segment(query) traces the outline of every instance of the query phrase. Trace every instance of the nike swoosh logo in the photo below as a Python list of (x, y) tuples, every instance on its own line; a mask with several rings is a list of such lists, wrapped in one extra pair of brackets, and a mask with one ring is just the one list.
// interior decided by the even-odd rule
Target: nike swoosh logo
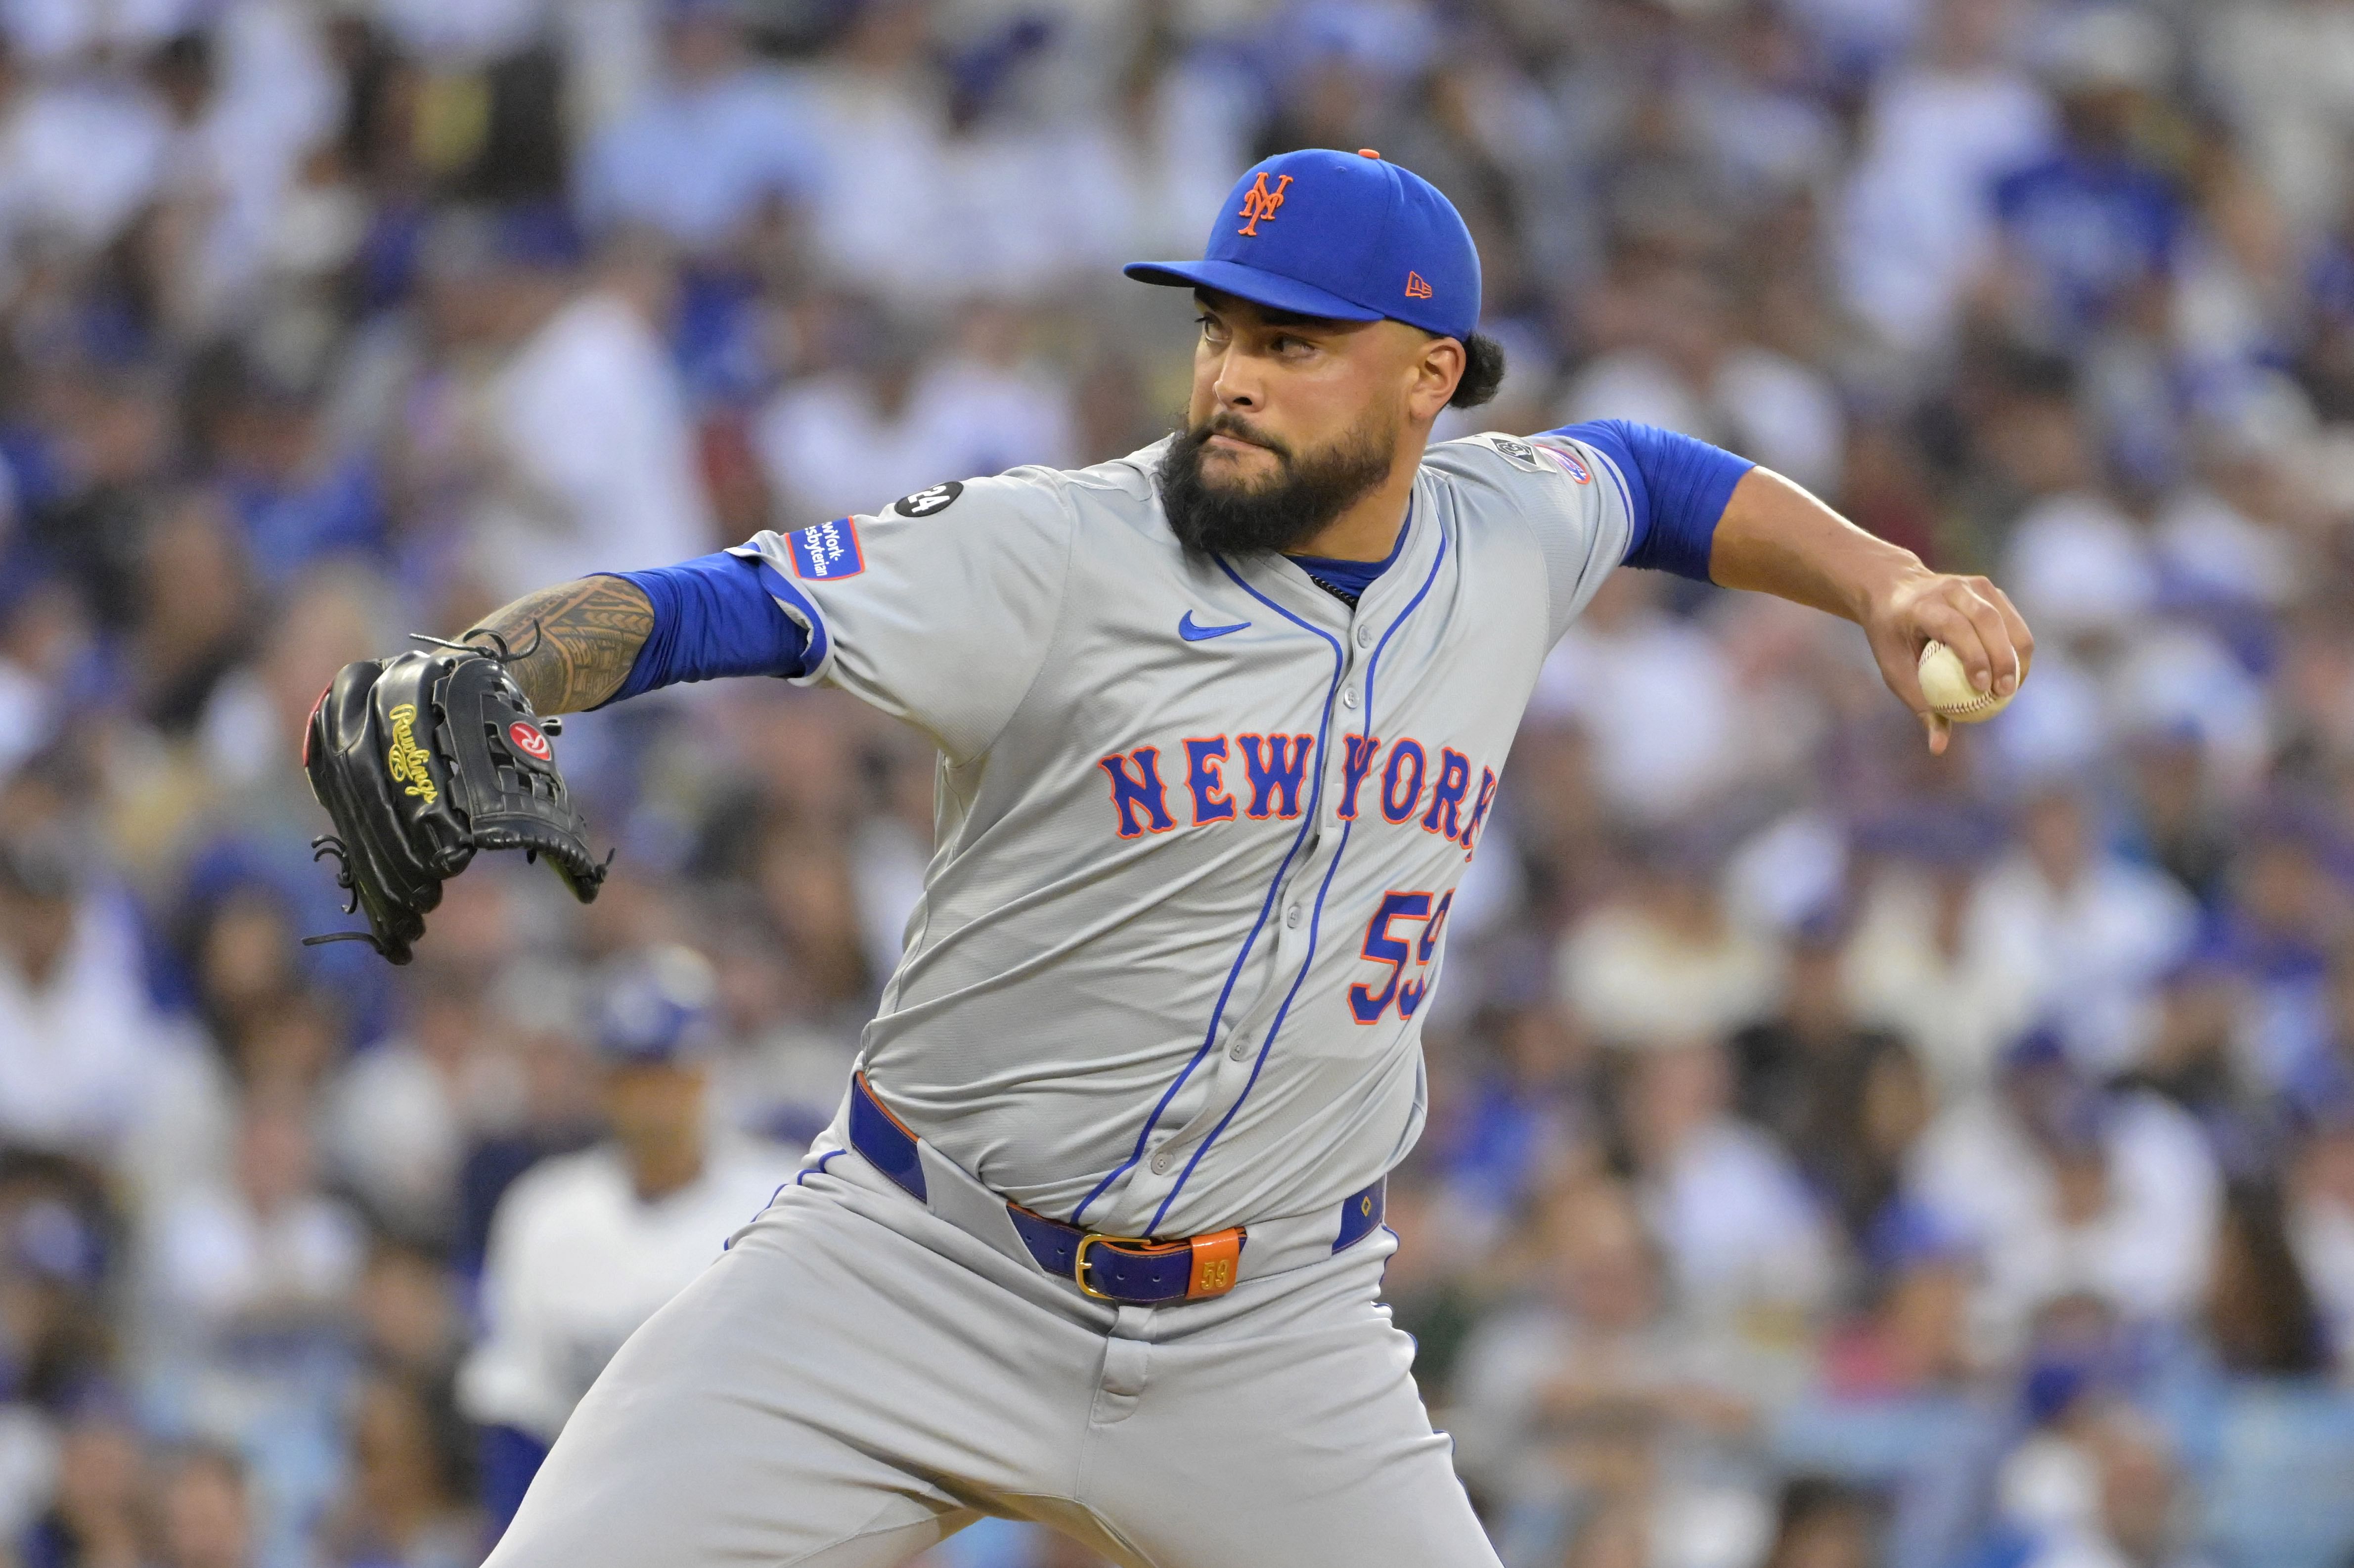
[(1246, 629), (1253, 623), (1243, 622), (1222, 626), (1204, 627), (1194, 623), (1190, 609), (1182, 616), (1178, 630), (1180, 636), (1191, 643), (1219, 637)]

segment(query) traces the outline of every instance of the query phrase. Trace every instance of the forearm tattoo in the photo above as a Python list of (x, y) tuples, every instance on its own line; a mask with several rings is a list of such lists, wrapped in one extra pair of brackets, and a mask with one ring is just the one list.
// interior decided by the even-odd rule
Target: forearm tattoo
[(566, 582), (525, 595), (493, 613), (465, 634), (470, 640), (484, 632), (494, 633), (520, 655), (508, 667), (538, 714), (546, 715), (581, 711), (606, 700), (622, 685), (653, 628), (652, 608), (642, 590), (623, 578), (599, 576)]

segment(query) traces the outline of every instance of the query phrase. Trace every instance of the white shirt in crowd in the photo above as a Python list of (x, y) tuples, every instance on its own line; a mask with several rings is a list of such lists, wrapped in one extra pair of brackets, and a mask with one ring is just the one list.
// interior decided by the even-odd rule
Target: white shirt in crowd
[(160, 105), (133, 81), (91, 73), (40, 83), (18, 98), (0, 122), (0, 219), (11, 237), (33, 233), (58, 234), (77, 245), (98, 249), (117, 237), (155, 190), (172, 141), (171, 126)]
[(2016, 520), (2003, 563), (2003, 579), (2019, 608), (2047, 637), (2123, 630), (2147, 618), (2158, 599), (2160, 584), (2148, 531), (2104, 495), (2089, 492), (2065, 492), (2044, 496), (2028, 506)]
[(2185, 1113), (2155, 1095), (2135, 1092), (2114, 1099), (2103, 1137), (2106, 1158), (2106, 1203), (2097, 1214), (2073, 1228), (2062, 1219), (2053, 1167), (1993, 1094), (1975, 1096), (1939, 1116), (1913, 1152), (1909, 1179), (1914, 1196), (1976, 1249), (1980, 1280), (1971, 1316), (1985, 1350), (1998, 1353), (2014, 1347), (2037, 1308), (2057, 1297), (2082, 1290), (2103, 1298), (2129, 1321), (2179, 1321), (2196, 1309), (2206, 1284), (2221, 1203), (2221, 1178), (2200, 1128)]
[(721, 1254), (726, 1239), (762, 1209), (796, 1167), (789, 1150), (774, 1145), (728, 1139), (715, 1147), (696, 1181), (652, 1203), (640, 1200), (619, 1150), (609, 1145), (544, 1161), (519, 1179), (501, 1201), (493, 1225), (483, 1282), (484, 1338), (461, 1368), (458, 1396), (464, 1412), (476, 1422), (509, 1425), (551, 1442), (610, 1357), (642, 1322)]
[(248, 1315), (329, 1311), (345, 1299), (366, 1261), (366, 1231), (345, 1206), (318, 1192), (300, 1193), (265, 1213), (227, 1184), (204, 1184), (188, 1189), (163, 1202), (149, 1239), (154, 1285), (161, 1309), (172, 1319), (165, 1332), (203, 1342), (215, 1334), (235, 1333)]
[(1991, 63), (1977, 69), (1922, 68), (1892, 74), (1872, 96), (1862, 142), (1840, 214), (1840, 259), (1847, 296), (1860, 314), (1893, 344), (1911, 350), (1935, 347), (1951, 331), (1966, 283), (1988, 255), (1993, 225), (1992, 187), (1999, 177), (2029, 163), (2054, 140), (2055, 120), (2050, 102), (2030, 78), (2008, 65)]
[(1770, 1137), (1729, 1117), (1721, 1117), (1695, 1130), (1646, 1186), (1642, 1208), (1654, 1234), (1659, 1236), (1681, 1298), (1706, 1317), (1732, 1319), (1752, 1305), (1811, 1309), (1826, 1299), (1836, 1275), (1832, 1238), (1796, 1169)]
[[(1644, 607), (1622, 617), (1590, 616), (1573, 625), (1545, 660), (1528, 709), (1533, 721), (1573, 720), (1594, 739), (1596, 783), (1614, 808), (1642, 822), (1674, 821), (1738, 770), (1734, 767), (1735, 682), (1722, 646), (1692, 623)], [(1605, 595), (1620, 585), (1605, 584)]]
[(2200, 65), (2228, 94), (2252, 158), (2293, 228), (2308, 232), (2338, 221), (2342, 214), (2345, 147), (2354, 125), (2354, 10), (2334, 4), (2243, 4), (2199, 6), (2185, 14), (2205, 31)]
[(473, 1052), (453, 1065), (438, 1061), (413, 1039), (396, 1036), (355, 1055), (324, 1093), (321, 1130), (323, 1144), (337, 1173), (362, 1195), (375, 1211), (416, 1234), (439, 1234), (450, 1224), (470, 1137), (482, 1127), (504, 1125), (524, 1116), (523, 1068), (505, 1052)]
[(2031, 982), (2037, 1012), (2055, 1025), (2078, 1068), (2097, 1078), (2129, 1069), (2157, 1026), (2157, 984), (2164, 969), (2188, 947), (2196, 931), (2199, 910), (2190, 895), (2164, 873), (2110, 855), (2098, 855), (2068, 886), (2054, 886), (2023, 853), (1998, 863), (1978, 888), (1973, 918), (1988, 929), (2013, 934), (2015, 949), (2032, 958)]
[(799, 203), (818, 186), (822, 175), (811, 129), (788, 79), (769, 70), (748, 68), (714, 81), (659, 84), (586, 143), (578, 167), (582, 207), (592, 224), (602, 226), (627, 221), (648, 223), (684, 245), (698, 249), (718, 248), (769, 199)]
[(1771, 1012), (1782, 982), (1782, 967), (1777, 950), (1756, 933), (1726, 919), (1711, 938), (1678, 931), (1636, 903), (1613, 902), (1594, 910), (1566, 934), (1554, 955), (1557, 989), (1583, 1022), (1606, 1043), (1635, 1046), (1666, 1046), (1720, 1036)]
[(897, 409), (880, 408), (871, 387), (855, 376), (820, 376), (785, 387), (759, 415), (754, 439), (769, 482), (794, 510), (787, 526), (801, 526), (810, 520), (867, 512), (951, 476), (991, 475), (1025, 463), (1061, 467), (1076, 460), (1076, 439), (1067, 387), (1055, 375), (1032, 366), (1002, 366), (953, 358), (923, 370)]
[[(1988, 919), (1978, 887), (1956, 892), (1922, 869), (1898, 863), (1881, 870), (1861, 901), (1852, 938), (1841, 962), (1848, 1000), (1861, 1022), (1899, 1032), (1914, 1044), (1947, 1103), (1984, 1086), (2001, 1050), (2034, 1022), (2039, 998), (2038, 969), (2027, 931)], [(1942, 896), (1966, 899), (1956, 942), (1949, 948), (1940, 941)]]
[(482, 521), (475, 560), (487, 586), (503, 598), (589, 573), (650, 568), (705, 554), (718, 543), (699, 471), (688, 409), (663, 343), (637, 310), (617, 293), (590, 289), (566, 304), (527, 342), (490, 387), (487, 398), (500, 450), (511, 468), (508, 493)]
[(1756, 344), (1730, 344), (1704, 382), (1697, 382), (1659, 354), (1638, 346), (1599, 355), (1577, 376), (1555, 413), (1563, 424), (1613, 418), (1658, 426), (1713, 442), (1765, 464), (1815, 491), (1836, 494), (1844, 462), (1845, 417), (1836, 389), (1827, 378), (1797, 360)]
[(32, 988), (13, 964), (0, 958), (0, 1138), (12, 1144), (97, 1157), (111, 1157), (143, 1118), (154, 1083), (186, 1041), (152, 1007), (129, 908), (103, 895), (82, 900), (68, 944), (46, 986)]

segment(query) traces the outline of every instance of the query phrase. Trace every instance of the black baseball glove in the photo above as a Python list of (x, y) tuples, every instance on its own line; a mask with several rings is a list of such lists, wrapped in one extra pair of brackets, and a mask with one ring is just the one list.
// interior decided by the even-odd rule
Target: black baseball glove
[(345, 664), (322, 695), (308, 722), (302, 760), (313, 791), (336, 830), (313, 841), (314, 857), (336, 856), (339, 885), (353, 895), (346, 911), (365, 914), (370, 929), (308, 938), (304, 941), (366, 940), (394, 964), (407, 964), (446, 880), (465, 869), (478, 849), (519, 849), (549, 863), (580, 902), (593, 901), (606, 874), (585, 843), (586, 826), (555, 766), (549, 736), (561, 729), (557, 720), (542, 725), (504, 666), (504, 649), (439, 643), (433, 651)]

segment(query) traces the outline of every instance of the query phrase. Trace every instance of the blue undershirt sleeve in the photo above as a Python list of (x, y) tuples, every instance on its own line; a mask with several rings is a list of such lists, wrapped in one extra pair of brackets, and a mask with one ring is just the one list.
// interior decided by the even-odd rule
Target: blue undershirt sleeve
[(1625, 565), (1664, 570), (1699, 581), (1710, 581), (1709, 562), (1714, 530), (1736, 484), (1755, 464), (1701, 440), (1665, 429), (1617, 418), (1580, 423), (1551, 432), (1586, 443), (1606, 455), (1628, 479), (1632, 523)]
[(548, 1451), (548, 1445), (517, 1428), (503, 1425), (493, 1425), (478, 1429), (478, 1464), (482, 1504), (494, 1530), (503, 1531), (513, 1518)]
[(761, 582), (765, 566), (759, 559), (719, 552), (667, 567), (612, 574), (637, 586), (648, 598), (653, 610), (653, 627), (623, 684), (607, 702), (616, 702), (671, 684), (738, 675), (802, 675), (808, 634), (778, 604)]

